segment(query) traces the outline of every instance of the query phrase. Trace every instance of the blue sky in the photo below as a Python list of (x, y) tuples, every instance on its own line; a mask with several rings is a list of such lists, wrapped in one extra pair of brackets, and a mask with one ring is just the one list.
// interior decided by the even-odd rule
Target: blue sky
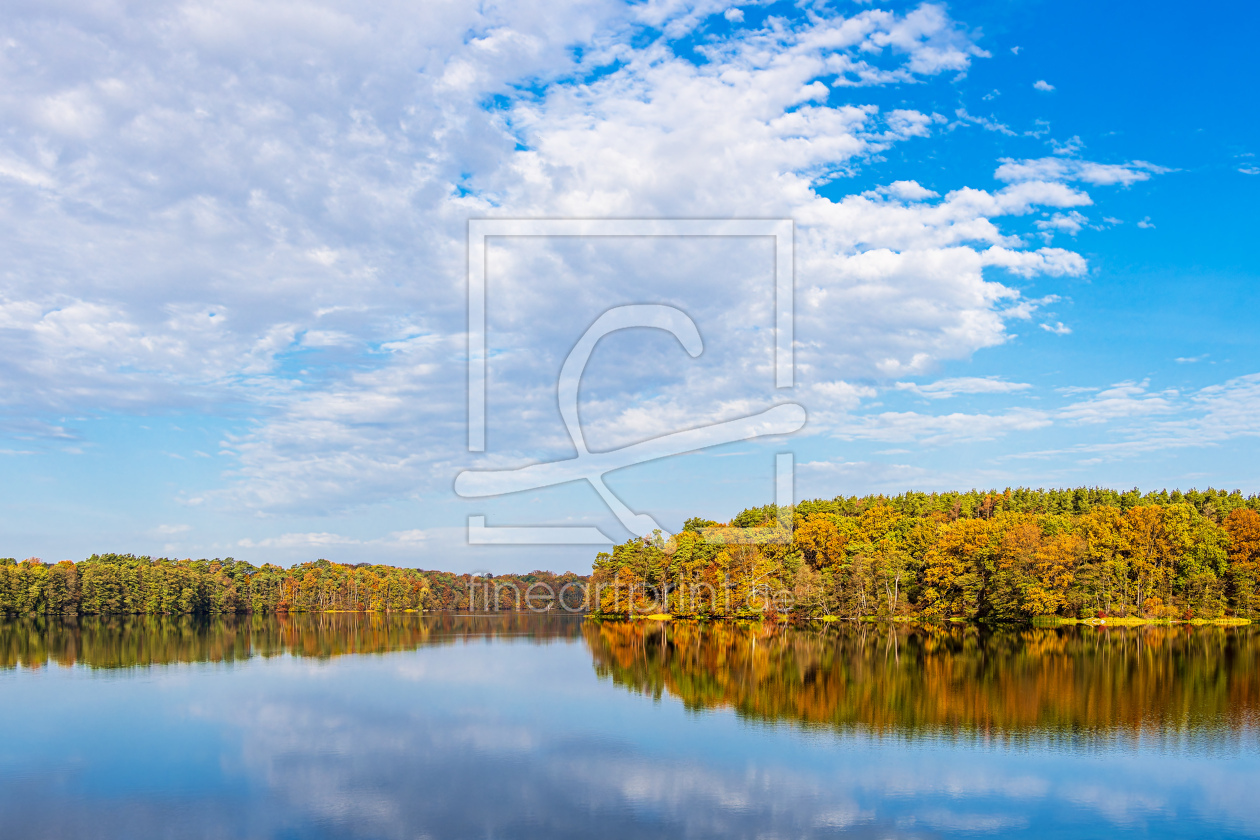
[[(997, 486), (1225, 487), (1260, 493), (1260, 364), (1254, 334), (1254, 227), (1260, 178), (1253, 6), (986, 2), (944, 4), (512, 3), (16, 3), (0, 25), (0, 254), (4, 489), (2, 554), (61, 560), (109, 550), (288, 563), (318, 557), (456, 569), (585, 568), (598, 547), (467, 546), (467, 516), (502, 525), (594, 525), (619, 541), (627, 535), (589, 486), (575, 484), (488, 500), (460, 500), (451, 487), (460, 470), (511, 467), (573, 455), (554, 398), (559, 365), (577, 337), (604, 309), (624, 303), (670, 303), (689, 313), (705, 338), (705, 353), (693, 361), (664, 333), (638, 330), (605, 338), (583, 380), (582, 418), (593, 449), (605, 449), (798, 401), (811, 417), (803, 433), (630, 467), (607, 477), (621, 499), (673, 529), (691, 514), (720, 519), (771, 499), (773, 452), (795, 453), (797, 497)], [(501, 240), (488, 252), (489, 438), (484, 455), (466, 451), (466, 221), (493, 218), (791, 218), (796, 222), (796, 388), (772, 387), (772, 251), (763, 240)]]

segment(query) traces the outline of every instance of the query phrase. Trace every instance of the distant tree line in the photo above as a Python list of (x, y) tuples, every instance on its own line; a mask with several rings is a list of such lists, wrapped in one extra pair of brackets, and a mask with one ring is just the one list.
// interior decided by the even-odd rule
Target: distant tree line
[(433, 610), (494, 611), (547, 611), (546, 604), (551, 603), (551, 611), (561, 611), (557, 601), (564, 591), (565, 602), (572, 609), (582, 602), (588, 577), (568, 571), (561, 574), (548, 571), (536, 570), (525, 574), (474, 575), (437, 571), (426, 571), (430, 589), (426, 607)]
[(0, 614), (103, 615), (218, 615), (340, 611), (581, 609), (583, 604), (604, 615), (663, 612), (681, 616), (734, 617), (787, 613), (800, 617), (915, 617), (1013, 620), (1050, 615), (1066, 617), (1123, 616), (1182, 619), (1260, 616), (1260, 497), (1214, 490), (1147, 493), (1101, 489), (1033, 490), (1022, 488), (962, 493), (910, 493), (807, 501), (791, 509), (769, 506), (745, 510), (727, 524), (692, 518), (674, 538), (633, 539), (597, 556), (591, 577), (538, 571), (519, 575), (472, 575), (368, 564), (349, 565), (320, 560), (285, 568), (233, 560), (175, 560), (112, 554), (95, 555), (79, 563), (0, 559)]
[(390, 611), (423, 609), (428, 591), (428, 578), (417, 569), (368, 564), (348, 565), (319, 560), (284, 568), (269, 564), (260, 567), (230, 558), (222, 560), (175, 560), (104, 553), (80, 562), (44, 563), (35, 558), (19, 562), (11, 558), (0, 559), (0, 614), (108, 615), (113, 614), (212, 615), (330, 611)]
[(1023, 488), (962, 493), (913, 493), (813, 500), (785, 510), (770, 506), (746, 510), (727, 524), (692, 518), (674, 538), (633, 539), (597, 557), (591, 582), (600, 613), (617, 614), (660, 612), (701, 617), (735, 617), (787, 612), (798, 616), (899, 616), (1007, 620), (1053, 615), (1064, 617), (1124, 616), (1180, 619), (1258, 616), (1257, 578), (1260, 561), (1260, 497), (1215, 490), (1147, 493), (1101, 489), (1033, 490)]

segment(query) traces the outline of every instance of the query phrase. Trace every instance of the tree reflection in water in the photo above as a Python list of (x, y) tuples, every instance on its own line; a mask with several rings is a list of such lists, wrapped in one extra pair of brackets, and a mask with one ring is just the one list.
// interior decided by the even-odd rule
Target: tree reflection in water
[(694, 710), (728, 707), (746, 718), (868, 732), (875, 735), (1022, 738), (1120, 736), (1165, 739), (1253, 728), (1260, 705), (1260, 634), (1250, 627), (1153, 626), (1109, 629), (1081, 626), (1055, 628), (839, 623), (814, 631), (760, 623), (634, 622), (588, 622), (582, 629), (600, 675), (635, 691), (656, 697), (672, 695)]
[(769, 624), (606, 622), (528, 613), (487, 616), (412, 614), (320, 614), (197, 621), (185, 618), (25, 619), (0, 624), (0, 690), (11, 713), (0, 722), (0, 804), (4, 837), (271, 837), (356, 838), (477, 837), (557, 838), (962, 837), (1255, 838), (1260, 824), (1256, 654), (1260, 636), (1250, 628), (1052, 629), (838, 623), (810, 630)]
[(30, 616), (0, 622), (0, 668), (39, 667), (51, 661), (67, 667), (78, 664), (94, 668), (122, 668), (192, 662), (230, 662), (282, 655), (323, 658), (356, 654), (377, 654), (451, 643), (468, 638), (528, 637), (540, 641), (579, 638), (581, 618), (511, 613), (480, 615), (471, 614), (359, 613), (310, 613), (208, 617), (178, 616)]
[(644, 695), (676, 697), (692, 711), (727, 708), (748, 719), (905, 737), (1040, 738), (1141, 737), (1145, 742), (1253, 731), (1260, 711), (1260, 631), (1250, 627), (1188, 626), (1033, 628), (962, 625), (838, 623), (811, 630), (766, 623), (597, 621), (562, 615), (305, 613), (292, 615), (213, 618), (135, 616), (66, 618), (36, 616), (0, 622), (0, 668), (37, 668), (49, 663), (111, 669), (193, 662), (227, 663), (283, 655), (322, 659), (403, 651), (476, 639), (519, 639), (538, 643), (585, 640), (599, 676)]

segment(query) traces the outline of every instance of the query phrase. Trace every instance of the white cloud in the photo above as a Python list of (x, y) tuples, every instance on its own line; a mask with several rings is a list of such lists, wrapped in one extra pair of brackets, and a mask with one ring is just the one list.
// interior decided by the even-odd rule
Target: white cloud
[(1065, 141), (1060, 142), (1052, 139), (1049, 142), (1055, 155), (1071, 156), (1075, 156), (1084, 148), (1084, 144), (1080, 137), (1075, 135)]
[(914, 180), (907, 181), (895, 181), (885, 189), (889, 195), (904, 201), (916, 202), (938, 197), (938, 193), (923, 187)]
[(1078, 211), (1070, 211), (1066, 213), (1056, 213), (1047, 219), (1038, 220), (1035, 225), (1043, 231), (1052, 232), (1060, 231), (1075, 235), (1088, 223), (1088, 219)]
[(921, 385), (909, 382), (897, 382), (894, 387), (899, 390), (905, 390), (930, 399), (940, 399), (949, 398), (962, 394), (1000, 394), (1020, 392), (1031, 388), (1031, 384), (1010, 382), (997, 377), (957, 377), (944, 379)]
[[(1000, 266), (1021, 277), (1080, 274), (1086, 266), (1078, 255), (1057, 249), (1023, 252), (993, 224), (992, 216), (1025, 214), (1035, 206), (1070, 207), (1089, 203), (1088, 196), (1056, 183), (1020, 183), (996, 192), (962, 189), (941, 198), (915, 182), (895, 182), (878, 194), (826, 201), (809, 187), (858, 158), (928, 132), (935, 118), (907, 108), (881, 116), (870, 107), (815, 105), (815, 73), (844, 68), (846, 84), (883, 84), (911, 73), (957, 69), (973, 51), (933, 46), (957, 40), (953, 24), (939, 15), (919, 15), (913, 27), (940, 32), (912, 40), (892, 15), (863, 13), (846, 22), (824, 20), (798, 31), (759, 33), (705, 47), (710, 64), (698, 66), (655, 48), (643, 60), (630, 54), (624, 69), (582, 87), (554, 86), (540, 99), (522, 99), (507, 119), (526, 148), (482, 178), (484, 195), (522, 215), (724, 215), (741, 206), (798, 218), (798, 278), (804, 292), (797, 307), (803, 381), (819, 399), (818, 424), (873, 393), (860, 386), (837, 392), (840, 376), (890, 376), (927, 371), (942, 361), (1006, 341), (1005, 320), (1027, 317), (1031, 307), (1015, 290), (982, 278), (985, 266)], [(231, 445), (244, 463), (242, 486), (265, 507), (383, 497), (426, 482), (434, 459), (457, 457), (426, 446), (396, 418), (379, 425), (379, 454), (368, 454), (352, 419), (310, 421), (295, 414)], [(768, 358), (765, 343), (743, 344), (735, 367), (707, 365), (725, 351), (726, 337), (709, 331), (707, 355), (680, 375), (677, 356), (665, 354), (658, 367), (636, 358), (636, 365), (668, 383), (651, 394), (593, 380), (583, 411), (590, 437), (609, 447), (765, 407), (749, 388)], [(522, 343), (505, 358), (515, 388), (497, 393), (547, 434), (515, 435), (517, 445), (534, 452), (565, 450), (547, 380), (554, 372), (537, 369), (538, 353)], [(564, 271), (566, 255), (541, 245), (512, 264), (549, 274), (553, 294), (602, 302), (586, 277)], [(747, 279), (715, 286), (711, 300), (741, 299), (744, 311), (765, 290), (765, 278), (733, 264)], [(355, 452), (298, 461), (285, 454), (294, 440), (319, 441), (326, 452), (350, 446)], [(504, 289), (516, 318), (527, 322), (538, 295), (526, 286)], [(879, 70), (863, 62), (879, 46), (910, 56), (903, 70)], [(353, 392), (374, 385), (358, 376), (344, 396), (331, 401), (359, 409)], [(297, 397), (290, 411), (323, 413), (323, 401)], [(414, 457), (397, 455), (403, 440), (413, 440)], [(571, 340), (572, 327), (566, 324), (556, 340)], [(976, 240), (991, 243), (983, 252), (965, 244)]]
[(1043, 119), (1036, 119), (1034, 122), (1034, 128), (1023, 132), (1024, 136), (1040, 138), (1048, 134), (1050, 130), (1050, 123)]
[[(1016, 136), (1016, 132), (1007, 125), (998, 121), (991, 116), (987, 117), (973, 116), (964, 108), (959, 108), (954, 112), (957, 119), (956, 125), (971, 124), (978, 125), (987, 130), (996, 132), (1010, 136)], [(987, 100), (993, 98), (995, 92), (983, 98)]]
[(1175, 449), (1213, 447), (1230, 440), (1260, 436), (1260, 374), (1250, 374), (1202, 389), (1186, 397), (1171, 389), (1155, 394), (1146, 393), (1146, 383), (1121, 383), (1099, 393), (1097, 397), (1068, 407), (1061, 414), (1070, 421), (1099, 424), (1139, 417), (1143, 422), (1116, 428), (1112, 436), (1120, 440), (1079, 444), (1070, 448), (1029, 452), (1021, 456), (1046, 458), (1085, 454), (1101, 456), (1091, 462), (1139, 457), (1147, 453)]
[(1154, 229), (1155, 225), (1150, 221), (1150, 216), (1145, 217), (1137, 223), (1137, 227), (1143, 229)]
[[(1084, 259), (1074, 252), (1056, 248), (1041, 248), (1034, 252), (1024, 251), (1014, 251), (994, 246), (983, 252), (983, 264), (1003, 267), (1020, 276), (1029, 278), (1041, 274), (1052, 276), (1078, 276), (1085, 273), (1086, 265)], [(1027, 317), (1032, 310), (1025, 306), (1018, 309), (1012, 309), (1013, 313), (1018, 311), (1021, 317)]]
[(742, 10), (738, 8), (730, 8), (724, 13), (724, 17), (729, 21), (733, 23), (737, 23), (742, 22), (744, 18), (744, 14)]
[(389, 536), (388, 541), (404, 545), (420, 545), (426, 543), (429, 539), (429, 533), (420, 529), (410, 529), (404, 531), (392, 532)]
[[(927, 469), (915, 465), (888, 463), (877, 461), (846, 461), (837, 459), (828, 461), (806, 461), (797, 465), (797, 491), (800, 498), (829, 498), (836, 495), (836, 488), (858, 486), (872, 490), (887, 490), (898, 492), (913, 488), (918, 489), (929, 483), (932, 475)], [(885, 450), (882, 454), (910, 454), (909, 450)]]
[(855, 385), (844, 381), (818, 383), (812, 386), (813, 393), (819, 396), (830, 408), (848, 411), (857, 407), (862, 399), (871, 399), (877, 396), (878, 392), (875, 388), (868, 386)]
[(1061, 322), (1057, 322), (1053, 325), (1046, 323), (1040, 324), (1041, 329), (1045, 330), (1057, 335), (1066, 335), (1071, 334), (1072, 330)]
[(851, 417), (846, 423), (837, 425), (832, 435), (842, 440), (865, 440), (891, 442), (914, 442), (927, 447), (995, 439), (1016, 432), (1040, 429), (1053, 424), (1053, 418), (1048, 412), (1028, 409), (1014, 409), (995, 414), (958, 412), (942, 415), (931, 415), (914, 412), (891, 412)]
[[(669, 43), (709, 15), (740, 16), (725, 4), (509, 3), (210, 3), (183, 0), (123, 19), (24, 6), (6, 19), (6, 31), (28, 63), (9, 65), (1, 110), (12, 130), (0, 138), (0, 245), (7, 257), (0, 288), (0, 398), (11, 421), (63, 436), (73, 411), (159, 412), (188, 409), (245, 417), (224, 440), (227, 488), (190, 488), (188, 496), (251, 513), (318, 513), (449, 491), (451, 476), (465, 461), (465, 231), (468, 217), (767, 217), (796, 219), (797, 341), (802, 391), (818, 402), (817, 430), (898, 439), (994, 435), (1051, 421), (1034, 413), (845, 420), (879, 394), (877, 383), (931, 372), (1011, 339), (1009, 323), (1028, 320), (1041, 303), (1021, 290), (1027, 282), (1084, 275), (1087, 262), (1072, 250), (1030, 247), (1002, 227), (1008, 218), (1055, 210), (1051, 225), (1066, 231), (1093, 198), (1077, 185), (1130, 184), (1165, 170), (1139, 161), (1114, 166), (1057, 158), (1001, 162), (998, 189), (900, 180), (858, 195), (819, 191), (901, 144), (926, 144), (950, 123), (928, 106), (881, 109), (868, 89), (963, 72), (987, 54), (943, 6), (925, 4), (903, 15), (871, 8), (845, 16), (823, 11), (697, 41), (703, 63), (673, 53)], [(555, 374), (574, 338), (602, 309), (631, 295), (674, 301), (694, 316), (705, 334), (706, 353), (692, 361), (662, 337), (607, 338), (584, 381), (583, 414), (593, 441), (606, 446), (763, 408), (770, 398), (772, 301), (765, 243), (502, 242), (491, 247), (491, 440), (497, 458), (528, 460), (570, 450), (555, 404)], [(365, 544), (330, 532), (289, 530), (245, 546), (274, 549)], [(958, 119), (999, 132), (1010, 128), (960, 111)]]
[(260, 548), (285, 549), (311, 549), (340, 548), (354, 546), (385, 546), (406, 547), (423, 545), (428, 539), (428, 534), (423, 530), (417, 529), (390, 533), (389, 537), (363, 540), (327, 532), (286, 533), (276, 536), (255, 540), (247, 538), (237, 541), (238, 547), (255, 549)]
[(1087, 399), (1065, 407), (1058, 412), (1058, 417), (1071, 423), (1082, 424), (1094, 424), (1135, 417), (1172, 413), (1176, 408), (1175, 401), (1178, 395), (1176, 391), (1171, 389), (1155, 394), (1147, 392), (1147, 382), (1140, 383), (1130, 381), (1118, 383), (1100, 391)]
[[(1058, 393), (1071, 397), (1085, 394), (1089, 396), (1056, 409), (1016, 407), (992, 413), (954, 413), (935, 415), (916, 412), (875, 412), (843, 415), (832, 423), (832, 434), (843, 440), (887, 441), (935, 447), (1000, 438), (1014, 433), (1056, 426), (1099, 426), (1127, 439), (1117, 443), (1082, 444), (1069, 450), (1028, 453), (1028, 457), (1049, 456), (1065, 452), (1106, 453), (1114, 457), (1141, 452), (1165, 443), (1171, 446), (1205, 445), (1232, 436), (1260, 434), (1260, 422), (1247, 412), (1260, 404), (1260, 374), (1205, 389), (1187, 399), (1173, 388), (1151, 393), (1148, 382), (1124, 381), (1103, 389), (1076, 386), (1056, 388)], [(962, 393), (1021, 393), (1032, 386), (990, 378), (961, 377), (923, 385), (901, 382), (893, 387), (935, 399)]]
[(1039, 91), (1048, 92), (1055, 90), (1056, 87), (1043, 80), (1038, 80), (1033, 85), (1034, 88)]
[(238, 546), (245, 548), (317, 548), (355, 544), (357, 540), (326, 532), (311, 532), (309, 533), (287, 533), (276, 537), (266, 538), (256, 541), (248, 538), (238, 541)]
[(949, 18), (943, 6), (925, 3), (900, 19), (886, 12), (876, 12), (871, 15), (879, 23), (862, 49), (870, 51), (874, 48), (887, 46), (907, 57), (907, 71), (920, 75), (933, 75), (948, 71), (962, 71), (967, 69), (973, 57), (988, 57), (988, 53), (976, 45), (969, 34)]
[(1125, 186), (1149, 179), (1152, 174), (1163, 174), (1172, 170), (1143, 161), (1134, 161), (1124, 164), (1102, 164), (1070, 158), (1057, 156), (1037, 159), (1019, 160), (1003, 158), (994, 176), (1001, 181), (1018, 183), (1028, 181), (1078, 181), (1103, 186), (1119, 184)]

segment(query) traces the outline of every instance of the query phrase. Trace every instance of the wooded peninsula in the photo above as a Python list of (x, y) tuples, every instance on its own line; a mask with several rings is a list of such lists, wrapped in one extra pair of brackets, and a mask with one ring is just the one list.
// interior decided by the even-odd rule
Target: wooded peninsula
[(792, 511), (771, 506), (746, 510), (727, 524), (692, 518), (672, 539), (635, 539), (597, 556), (591, 583), (601, 612), (620, 615), (662, 613), (674, 616), (739, 617), (784, 613), (797, 617), (959, 618), (973, 620), (1026, 620), (1041, 616), (1172, 620), (1252, 618), (1259, 607), (1256, 585), (1260, 546), (1260, 497), (1215, 490), (1147, 493), (1082, 488), (1065, 490), (1015, 490), (852, 497), (801, 502)]

